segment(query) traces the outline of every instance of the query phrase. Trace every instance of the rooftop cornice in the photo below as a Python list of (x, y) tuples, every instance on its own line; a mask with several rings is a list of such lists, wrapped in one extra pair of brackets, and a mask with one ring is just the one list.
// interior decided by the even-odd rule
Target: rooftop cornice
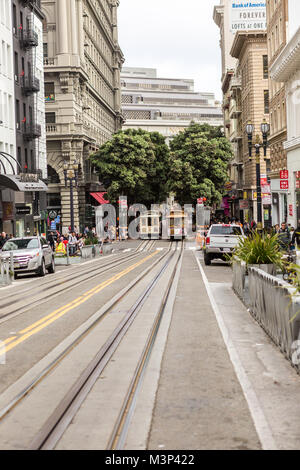
[(224, 5), (218, 5), (214, 7), (213, 15), (213, 19), (217, 26), (220, 27), (221, 27), (222, 18), (224, 17)]
[(290, 77), (298, 70), (300, 69), (300, 28), (299, 28), (278, 57), (271, 66), (270, 71), (270, 76), (272, 80), (280, 82), (287, 82)]
[(246, 41), (249, 42), (253, 42), (266, 40), (267, 36), (267, 32), (265, 30), (262, 30), (258, 31), (240, 31), (235, 34), (235, 36), (230, 53), (231, 56), (235, 58), (239, 59), (243, 47)]

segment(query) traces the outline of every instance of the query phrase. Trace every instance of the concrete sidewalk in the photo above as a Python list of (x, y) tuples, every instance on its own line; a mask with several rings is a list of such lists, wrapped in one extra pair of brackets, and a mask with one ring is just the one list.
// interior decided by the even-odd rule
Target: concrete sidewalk
[(168, 339), (164, 354), (160, 379), (156, 399), (151, 429), (147, 448), (152, 450), (201, 449), (261, 449), (261, 445), (243, 392), (222, 337), (210, 299), (193, 252), (185, 251)]

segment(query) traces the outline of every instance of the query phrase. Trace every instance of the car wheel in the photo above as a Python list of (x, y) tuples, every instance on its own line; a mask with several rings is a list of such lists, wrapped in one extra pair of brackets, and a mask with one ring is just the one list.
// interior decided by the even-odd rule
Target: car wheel
[(42, 260), (42, 264), (40, 268), (39, 268), (37, 272), (39, 276), (44, 277), (46, 273), (45, 262), (46, 261)]
[(55, 273), (55, 263), (53, 257), (52, 260), (51, 265), (47, 268), (49, 273), (52, 274), (50, 273)]
[(211, 259), (209, 255), (207, 254), (205, 254), (204, 257), (204, 261), (206, 266), (212, 265), (211, 264)]

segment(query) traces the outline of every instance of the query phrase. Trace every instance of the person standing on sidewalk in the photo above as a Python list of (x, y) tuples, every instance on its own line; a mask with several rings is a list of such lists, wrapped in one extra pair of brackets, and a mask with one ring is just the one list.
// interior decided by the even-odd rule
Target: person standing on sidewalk
[(69, 234), (68, 241), (69, 250), (70, 256), (73, 256), (75, 254), (77, 247), (78, 240), (77, 239), (75, 232), (73, 232)]
[(292, 237), (292, 243), (294, 246), (296, 242), (297, 247), (299, 247), (300, 249), (300, 218), (298, 221), (298, 225), (296, 229), (294, 231)]
[(53, 232), (49, 232), (51, 233), (48, 236), (48, 241), (50, 246), (53, 252), (54, 250), (55, 252), (55, 241)]

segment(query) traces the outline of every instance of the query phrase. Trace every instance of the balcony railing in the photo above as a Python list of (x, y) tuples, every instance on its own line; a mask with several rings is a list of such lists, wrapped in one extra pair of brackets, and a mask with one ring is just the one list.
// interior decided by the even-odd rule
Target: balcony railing
[(41, 126), (40, 124), (32, 123), (29, 124), (25, 122), (24, 124), (23, 122), (23, 136), (25, 141), (30, 141), (35, 139), (41, 137)]
[(40, 80), (35, 77), (31, 75), (30, 75), (26, 77), (23, 77), (23, 82), (22, 86), (24, 94), (27, 96), (32, 95), (30, 94), (36, 93), (40, 91)]
[(26, 49), (39, 46), (38, 45), (38, 35), (34, 30), (32, 27), (25, 30), (23, 29), (20, 30), (20, 34), (19, 36), (21, 48)]

